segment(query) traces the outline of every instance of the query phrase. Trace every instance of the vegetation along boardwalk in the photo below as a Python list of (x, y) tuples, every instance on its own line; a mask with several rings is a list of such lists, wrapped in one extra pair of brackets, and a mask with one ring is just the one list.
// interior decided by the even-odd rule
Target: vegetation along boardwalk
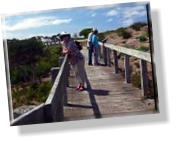
[(64, 108), (64, 119), (65, 121), (72, 120), (89, 119), (94, 118), (98, 118), (110, 116), (116, 115), (115, 116), (131, 112), (131, 113), (135, 114), (138, 112), (143, 112), (150, 111), (148, 104), (146, 104), (142, 98), (141, 94), (141, 90), (135, 87), (131, 84), (127, 84), (121, 74), (115, 74), (114, 69), (111, 67), (104, 66), (102, 61), (99, 62), (103, 64), (99, 66), (88, 66), (87, 63), (88, 59), (87, 54), (88, 50), (84, 47), (82, 51), (85, 57), (86, 61), (85, 65), (87, 76), (87, 87), (85, 91), (79, 92), (75, 90), (76, 80), (75, 82), (75, 77), (73, 72), (70, 73), (69, 84), (71, 84), (67, 88), (67, 104)]

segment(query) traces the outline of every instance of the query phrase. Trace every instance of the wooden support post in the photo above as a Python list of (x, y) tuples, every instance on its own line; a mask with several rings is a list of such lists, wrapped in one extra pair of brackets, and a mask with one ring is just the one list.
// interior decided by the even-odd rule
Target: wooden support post
[(142, 95), (145, 97), (147, 97), (147, 95), (149, 88), (148, 82), (147, 67), (147, 62), (143, 60), (140, 60), (141, 75), (141, 85)]
[(69, 87), (69, 82), (70, 70), (70, 66), (68, 62), (68, 59), (65, 66), (66, 66), (65, 70), (66, 68), (66, 78), (65, 76), (66, 80), (66, 86)]
[(113, 51), (114, 59), (114, 63), (115, 73), (118, 73), (119, 66), (118, 65), (118, 60), (117, 53), (114, 49)]
[[(67, 72), (63, 74), (65, 75), (63, 76), (64, 78), (63, 83), (63, 87), (64, 101), (64, 105), (66, 106), (68, 103), (67, 91), (68, 81), (68, 73)], [(67, 65), (66, 64), (66, 66), (67, 66)], [(67, 68), (66, 69), (67, 71)]]
[(105, 66), (107, 66), (107, 49), (104, 45), (104, 43), (102, 47), (103, 47), (103, 55)]
[(107, 64), (110, 68), (111, 64), (111, 60), (110, 55), (111, 52), (109, 48), (107, 48)]
[(60, 69), (59, 67), (53, 67), (53, 69), (52, 67), (50, 71), (51, 75), (51, 80), (53, 84), (55, 80)]
[(61, 56), (60, 58), (59, 56), (58, 65), (60, 68), (62, 64), (63, 63), (64, 57)]
[(99, 47), (98, 50), (98, 57), (100, 61), (102, 57), (101, 51), (101, 47)]
[(129, 59), (129, 55), (123, 55), (125, 56), (124, 59), (125, 73), (125, 79), (126, 83), (130, 83), (131, 82), (130, 75), (130, 68)]

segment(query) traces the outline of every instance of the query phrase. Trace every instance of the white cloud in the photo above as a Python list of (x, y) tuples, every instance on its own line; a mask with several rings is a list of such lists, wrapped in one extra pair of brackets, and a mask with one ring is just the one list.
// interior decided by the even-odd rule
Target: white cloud
[(95, 17), (96, 15), (96, 13), (94, 13), (90, 15), (92, 16), (90, 17)]
[(125, 10), (123, 14), (124, 14), (124, 17), (128, 18), (136, 16), (145, 16), (146, 15), (146, 11), (144, 7), (145, 6), (138, 6), (136, 7), (130, 8)]
[(11, 31), (12, 32), (5, 32), (3, 36), (4, 39), (11, 39), (15, 38), (20, 39), (20, 40), (29, 38), (37, 36), (50, 36), (58, 34), (56, 33), (37, 33), (39, 32), (30, 34), (28, 33), (16, 33), (15, 31), (15, 33)]
[(96, 5), (98, 6), (94, 6), (82, 7), (85, 9), (91, 10), (95, 10), (105, 8), (111, 8), (115, 6), (113, 5)]
[(69, 23), (73, 20), (71, 19), (56, 19), (58, 20), (54, 20), (52, 23), (53, 25), (65, 23)]
[(146, 14), (146, 12), (144, 11), (141, 12), (137, 11), (126, 11), (124, 14), (124, 15), (126, 18), (136, 16), (145, 16)]
[(138, 7), (134, 7), (133, 9), (138, 11), (143, 10), (145, 10), (145, 7), (143, 6), (136, 6)]
[(5, 25), (4, 27), (6, 31), (13, 31), (26, 29), (30, 28), (34, 28), (48, 25), (58, 25), (63, 23), (67, 23), (71, 22), (72, 19), (57, 19), (54, 17), (36, 17), (34, 18), (30, 18), (24, 19), (21, 21), (20, 21), (14, 25)]
[(112, 22), (114, 20), (111, 18), (106, 21), (108, 22)]
[(128, 26), (134, 23), (134, 20), (131, 18), (127, 19), (126, 18), (123, 22), (124, 27), (125, 26)]
[(112, 10), (108, 12), (107, 11), (106, 16), (115, 16), (119, 13), (115, 10)]

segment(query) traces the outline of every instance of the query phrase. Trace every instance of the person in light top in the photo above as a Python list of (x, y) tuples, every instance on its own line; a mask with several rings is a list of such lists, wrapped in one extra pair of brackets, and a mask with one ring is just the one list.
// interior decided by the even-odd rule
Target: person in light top
[(75, 71), (76, 77), (78, 84), (78, 85), (76, 89), (76, 90), (81, 91), (82, 91), (86, 88), (84, 87), (86, 75), (84, 64), (85, 66), (85, 62), (83, 54), (82, 54), (75, 43), (71, 38), (70, 34), (65, 32), (63, 32), (60, 34), (60, 38), (62, 42), (63, 48), (63, 54), (68, 54), (68, 59), (72, 67)]
[(95, 28), (94, 27), (90, 33), (89, 33), (87, 42), (88, 54), (88, 65), (92, 65), (92, 53), (94, 53), (94, 65), (98, 65), (99, 64), (98, 61), (98, 47), (99, 49), (98, 40), (98, 36), (97, 38), (98, 30)]

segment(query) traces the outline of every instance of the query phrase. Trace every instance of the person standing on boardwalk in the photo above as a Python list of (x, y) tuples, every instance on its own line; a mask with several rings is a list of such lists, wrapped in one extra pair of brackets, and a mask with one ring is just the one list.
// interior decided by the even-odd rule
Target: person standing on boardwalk
[(93, 33), (91, 37), (91, 41), (93, 46), (94, 58), (94, 65), (99, 65), (98, 59), (98, 55), (99, 47), (97, 33), (98, 35), (98, 31), (95, 27), (93, 30)]
[(85, 66), (85, 62), (83, 54), (81, 53), (76, 44), (71, 38), (70, 34), (65, 32), (62, 32), (60, 35), (60, 40), (62, 41), (63, 49), (63, 54), (68, 54), (68, 58), (70, 63), (72, 67), (75, 71), (77, 82), (78, 82), (78, 86), (77, 86), (76, 90), (81, 91), (83, 91), (85, 88), (84, 87), (86, 76), (85, 69), (84, 64)]
[(93, 49), (93, 45), (91, 41), (94, 29), (94, 27), (90, 33), (89, 33), (87, 42), (88, 56), (88, 65), (92, 65), (92, 57)]

